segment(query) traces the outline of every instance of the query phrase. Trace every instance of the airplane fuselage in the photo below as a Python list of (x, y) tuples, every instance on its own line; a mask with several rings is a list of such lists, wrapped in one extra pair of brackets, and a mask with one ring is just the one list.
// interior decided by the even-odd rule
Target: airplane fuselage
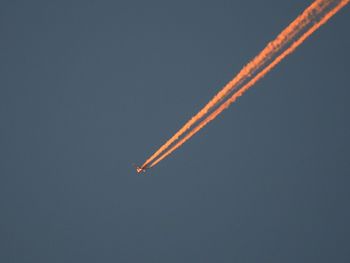
[(134, 164), (134, 166), (136, 170), (137, 173), (139, 174), (145, 172), (146, 172), (147, 167), (145, 167), (141, 166), (141, 167)]

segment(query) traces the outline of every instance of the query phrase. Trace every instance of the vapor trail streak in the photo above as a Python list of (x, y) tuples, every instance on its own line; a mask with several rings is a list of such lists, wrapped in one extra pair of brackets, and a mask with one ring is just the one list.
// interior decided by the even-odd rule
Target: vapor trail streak
[(272, 41), (252, 60), (228, 83), (194, 116), (177, 132), (150, 157), (146, 161), (141, 167), (146, 167), (163, 152), (184, 134), (196, 123), (206, 115), (211, 110), (216, 106), (229, 94), (238, 86), (248, 79), (275, 56), (282, 49), (293, 40), (294, 37), (302, 32), (316, 17), (327, 9), (334, 1), (320, 0), (316, 0), (300, 15), (288, 26)]
[(267, 66), (245, 85), (238, 90), (227, 100), (201, 122), (179, 141), (152, 163), (150, 167), (154, 166), (178, 148), (200, 130), (207, 124), (218, 116), (221, 112), (229, 107), (233, 102), (258, 81), (262, 78), (271, 70), (277, 65), (287, 56), (290, 54), (299, 46), (311, 35), (319, 28), (324, 24), (343, 7), (348, 4), (350, 0), (342, 0), (332, 9), (327, 13), (317, 22), (299, 38), (288, 48), (282, 53), (277, 57)]

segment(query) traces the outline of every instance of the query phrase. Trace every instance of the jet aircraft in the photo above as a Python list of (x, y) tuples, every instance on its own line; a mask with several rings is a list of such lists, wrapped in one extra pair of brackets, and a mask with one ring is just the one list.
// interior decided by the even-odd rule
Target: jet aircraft
[(135, 164), (132, 165), (135, 167), (136, 171), (138, 174), (146, 172), (146, 170), (150, 167), (144, 166), (138, 166)]

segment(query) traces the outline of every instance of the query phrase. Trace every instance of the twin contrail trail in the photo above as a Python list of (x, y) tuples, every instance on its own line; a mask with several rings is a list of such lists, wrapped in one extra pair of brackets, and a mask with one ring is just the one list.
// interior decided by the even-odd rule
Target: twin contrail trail
[(207, 124), (214, 119), (240, 96), (262, 78), (286, 57), (290, 54), (320, 27), (324, 24), (343, 7), (348, 4), (350, 0), (316, 0), (272, 41), (254, 58), (227, 84), (193, 117), (177, 132), (152, 155), (151, 155), (141, 167), (143, 169), (154, 166), (173, 152), (200, 130)]

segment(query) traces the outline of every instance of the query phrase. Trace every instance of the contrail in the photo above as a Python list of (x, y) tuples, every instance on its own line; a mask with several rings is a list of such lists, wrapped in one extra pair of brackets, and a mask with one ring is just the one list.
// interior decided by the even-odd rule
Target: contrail
[[(196, 115), (189, 121), (170, 139), (146, 161), (143, 167), (147, 166), (152, 167), (158, 163), (179, 147), (208, 123), (215, 118), (225, 109), (247, 90), (263, 77), (281, 61), (290, 54), (310, 36), (314, 32), (350, 1), (346, 0), (337, 1), (331, 0), (316, 0), (273, 41), (269, 43), (265, 49), (239, 72), (208, 104)], [(216, 106), (228, 95), (236, 88), (253, 74), (259, 70), (261, 70), (257, 75), (239, 89), (226, 101), (221, 105), (194, 128), (187, 133), (184, 137), (169, 149), (168, 148), (175, 142), (197, 122), (201, 119), (212, 109)], [(311, 23), (315, 23), (309, 29), (298, 38), (286, 49), (271, 62), (270, 64), (266, 65), (277, 53), (293, 40), (299, 34)], [(321, 15), (322, 13), (325, 13), (322, 18)], [(262, 69), (263, 65), (266, 67)]]
[(146, 161), (141, 167), (146, 167), (156, 158), (172, 144), (177, 140), (197, 122), (201, 119), (212, 109), (226, 97), (234, 89), (257, 71), (282, 49), (293, 40), (293, 38), (301, 32), (312, 21), (330, 5), (332, 1), (316, 0), (300, 15), (288, 26), (272, 41), (250, 62), (228, 83), (224, 87), (221, 91), (220, 91), (194, 116), (172, 137), (163, 145), (150, 157)]
[(233, 102), (258, 81), (262, 78), (280, 62), (287, 56), (290, 54), (299, 46), (313, 33), (320, 27), (324, 24), (335, 14), (343, 7), (348, 4), (350, 0), (343, 0), (323, 17), (320, 21), (315, 24), (306, 32), (298, 39), (287, 49), (265, 68), (261, 72), (245, 85), (237, 91), (225, 102), (192, 130), (184, 137), (177, 143), (157, 159), (150, 165), (150, 168), (154, 166), (178, 148), (195, 134), (207, 124), (218, 116), (221, 112), (229, 107)]

